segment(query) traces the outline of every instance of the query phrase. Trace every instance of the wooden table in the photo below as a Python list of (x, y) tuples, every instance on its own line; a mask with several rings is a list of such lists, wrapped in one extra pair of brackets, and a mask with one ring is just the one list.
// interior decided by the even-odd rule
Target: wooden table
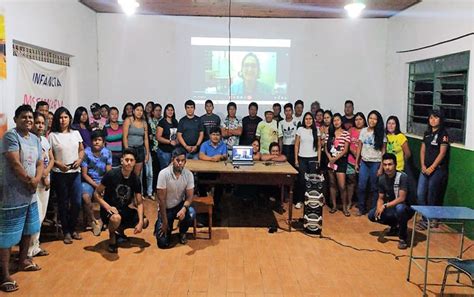
[(207, 184), (225, 184), (258, 185), (273, 185), (281, 187), (281, 198), (283, 203), (284, 186), (289, 187), (288, 221), (289, 231), (291, 232), (292, 213), (293, 203), (293, 185), (298, 173), (298, 171), (287, 162), (270, 162), (256, 161), (253, 166), (242, 166), (236, 167), (229, 161), (213, 162), (198, 160), (187, 160), (185, 167), (194, 173), (213, 173), (217, 174), (217, 178), (212, 180), (199, 180), (200, 183)]

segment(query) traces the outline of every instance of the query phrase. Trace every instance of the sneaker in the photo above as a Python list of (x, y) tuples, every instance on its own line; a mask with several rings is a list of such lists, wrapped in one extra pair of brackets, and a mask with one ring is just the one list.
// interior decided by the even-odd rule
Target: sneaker
[(390, 227), (389, 232), (388, 230), (385, 234), (385, 236), (398, 236), (399, 234), (399, 228), (397, 226), (394, 226)]
[(72, 239), (77, 240), (82, 240), (82, 238), (80, 234), (76, 232), (73, 232), (72, 237)]
[(302, 203), (301, 202), (297, 202), (295, 206), (296, 209), (301, 209), (302, 207)]
[(407, 249), (408, 245), (406, 240), (401, 239), (399, 240), (398, 249)]
[(124, 234), (126, 233), (115, 231), (116, 238), (117, 244), (125, 243), (129, 241), (129, 237)]
[(103, 222), (94, 220), (93, 222), (92, 220), (92, 233), (96, 236), (100, 236), (102, 229), (102, 223)]
[(179, 242), (184, 245), (187, 243), (187, 238), (185, 233), (180, 233), (179, 236)]
[(63, 244), (71, 244), (73, 243), (72, 238), (70, 233), (66, 233), (64, 236), (63, 242), (65, 243)]

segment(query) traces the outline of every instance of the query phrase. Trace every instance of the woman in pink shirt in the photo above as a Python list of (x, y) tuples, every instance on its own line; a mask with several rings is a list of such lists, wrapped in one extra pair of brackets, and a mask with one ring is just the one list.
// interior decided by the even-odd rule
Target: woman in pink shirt
[[(362, 128), (366, 127), (366, 118), (362, 112), (359, 112), (354, 116), (355, 120), (355, 126), (349, 129), (350, 141), (349, 151), (348, 158), (348, 164), (346, 174), (346, 178), (347, 180), (346, 185), (346, 189), (348, 200), (352, 201), (355, 190), (357, 183), (357, 175), (355, 169), (356, 157), (358, 146), (358, 141), (360, 132)], [(349, 208), (352, 208), (352, 203), (351, 205)]]

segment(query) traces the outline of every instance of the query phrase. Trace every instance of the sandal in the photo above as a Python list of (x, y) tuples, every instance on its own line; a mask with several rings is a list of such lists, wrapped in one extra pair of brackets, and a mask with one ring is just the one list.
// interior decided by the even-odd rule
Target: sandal
[(73, 238), (71, 239), (78, 240), (82, 240), (82, 238), (80, 234), (76, 232), (73, 232), (71, 237)]
[(335, 208), (331, 208), (329, 211), (329, 213), (333, 214), (333, 213), (337, 212), (337, 209)]
[(30, 272), (37, 271), (41, 270), (41, 268), (38, 264), (34, 263), (31, 263), (29, 264), (24, 267), (19, 269), (19, 270), (24, 271)]
[(346, 210), (343, 212), (346, 217), (350, 217), (351, 215), (349, 211), (347, 210)]
[(19, 288), (19, 287), (16, 281), (4, 281), (4, 282), (0, 284), (0, 290), (4, 292), (13, 292), (18, 290)]

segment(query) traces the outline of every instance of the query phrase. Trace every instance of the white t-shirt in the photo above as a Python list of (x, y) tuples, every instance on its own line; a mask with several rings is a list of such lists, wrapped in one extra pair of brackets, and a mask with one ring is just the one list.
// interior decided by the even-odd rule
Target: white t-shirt
[(287, 122), (285, 118), (279, 122), (278, 130), (279, 128), (278, 134), (278, 138), (283, 137), (282, 141), (283, 145), (294, 145), (295, 141), (296, 133), (298, 122), (297, 120), (293, 119), (289, 122)]
[[(296, 133), (300, 138), (300, 142), (298, 154), (299, 157), (303, 157), (308, 158), (313, 157), (317, 157), (317, 147), (315, 150), (313, 143), (314, 141), (312, 129), (307, 129), (303, 127), (299, 127), (296, 132)], [(320, 133), (318, 129), (317, 135), (320, 136)]]
[(177, 178), (173, 171), (173, 165), (169, 165), (168, 167), (160, 171), (157, 182), (157, 189), (166, 189), (166, 195), (165, 199), (166, 203), (166, 208), (169, 209), (174, 207), (178, 205), (186, 199), (186, 190), (194, 189), (194, 177), (192, 173), (188, 169), (184, 168), (180, 176)]
[[(362, 145), (361, 156), (363, 161), (368, 162), (381, 162), (382, 160), (382, 151), (380, 150), (375, 149), (374, 144), (375, 146), (375, 138), (373, 130), (369, 132), (367, 127), (366, 127), (361, 130), (359, 137), (359, 139), (362, 143)], [(386, 144), (387, 140), (384, 134), (384, 137), (383, 142)]]
[(299, 116), (300, 117), (294, 115), (293, 118), (293, 122), (294, 120), (297, 124), (299, 123), (303, 124), (303, 119), (304, 115), (303, 114)]
[[(48, 139), (50, 143), (55, 159), (67, 165), (72, 163), (76, 161), (79, 157), (79, 143), (82, 143), (83, 141), (79, 131), (75, 130), (71, 130), (66, 133), (54, 132), (50, 133)], [(76, 169), (70, 169), (65, 173), (71, 173), (80, 172), (81, 169), (80, 166)], [(53, 167), (53, 172), (62, 172), (59, 168)]]

